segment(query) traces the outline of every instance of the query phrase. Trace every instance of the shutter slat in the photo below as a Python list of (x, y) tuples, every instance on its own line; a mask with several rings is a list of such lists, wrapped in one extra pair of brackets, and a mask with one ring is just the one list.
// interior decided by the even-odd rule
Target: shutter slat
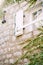
[(17, 36), (24, 34), (23, 33), (23, 29), (21, 29), (23, 26), (23, 10), (21, 8), (16, 14), (16, 19), (15, 24), (16, 22), (15, 31), (16, 29), (15, 34)]

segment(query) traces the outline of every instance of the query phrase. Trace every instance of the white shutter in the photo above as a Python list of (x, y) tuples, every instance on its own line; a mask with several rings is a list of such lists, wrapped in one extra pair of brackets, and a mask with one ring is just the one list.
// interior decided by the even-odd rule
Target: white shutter
[(15, 35), (18, 36), (23, 34), (23, 27), (22, 29), (23, 25), (23, 10), (21, 9), (17, 12), (16, 13), (16, 18), (15, 16), (16, 19), (15, 24), (16, 22), (15, 31)]

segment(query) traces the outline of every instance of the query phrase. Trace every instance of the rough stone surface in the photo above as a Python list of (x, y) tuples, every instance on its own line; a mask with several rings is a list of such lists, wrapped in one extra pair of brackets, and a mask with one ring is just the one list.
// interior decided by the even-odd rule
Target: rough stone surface
[[(22, 35), (18, 37), (16, 37), (14, 33), (15, 31), (15, 27), (14, 14), (13, 13), (17, 12), (15, 11), (19, 9), (17, 8), (19, 7), (15, 6), (10, 7), (12, 6), (8, 7), (6, 15), (6, 21), (8, 21), (4, 24), (1, 23), (0, 28), (0, 65), (10, 65), (10, 63), (14, 63), (16, 59), (19, 59), (17, 58), (23, 54), (21, 53), (23, 53), (21, 49), (22, 47), (19, 45), (18, 44), (23, 42), (27, 40), (29, 37), (34, 36), (30, 33), (29, 32), (29, 27), (25, 28), (23, 35)], [(24, 23), (24, 24), (29, 23), (29, 20), (28, 16), (29, 18), (31, 14), (29, 12), (25, 13), (26, 18), (25, 16), (25, 20), (26, 19)], [(27, 62), (27, 59), (25, 59), (24, 62)], [(21, 65), (21, 64), (17, 64), (20, 65)], [(36, 9), (37, 11), (37, 8)], [(29, 14), (28, 15), (28, 13), (29, 13)], [(35, 34), (36, 34), (36, 33), (35, 32)], [(24, 64), (22, 64), (22, 65), (23, 65)]]

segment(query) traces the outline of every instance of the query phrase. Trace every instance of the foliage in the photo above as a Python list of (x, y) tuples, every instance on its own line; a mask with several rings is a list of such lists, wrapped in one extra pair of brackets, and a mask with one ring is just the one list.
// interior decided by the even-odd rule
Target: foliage
[(7, 5), (14, 3), (14, 0), (4, 0), (3, 7), (5, 7)]
[[(4, 3), (6, 5), (13, 3), (16, 1), (18, 3), (20, 2), (18, 1), (23, 1), (21, 0), (5, 0)], [(37, 2), (37, 0), (23, 0), (24, 1), (28, 2), (29, 4), (30, 2), (30, 6), (31, 5)]]
[[(39, 34), (34, 38), (29, 41), (28, 44), (23, 47), (23, 50), (26, 51), (14, 64), (12, 65), (16, 65), (20, 62), (19, 61), (26, 58), (28, 60), (28, 64), (26, 65), (43, 65), (43, 27), (37, 29), (42, 32), (39, 33), (41, 34)], [(29, 63), (29, 61), (30, 61), (30, 62)]]

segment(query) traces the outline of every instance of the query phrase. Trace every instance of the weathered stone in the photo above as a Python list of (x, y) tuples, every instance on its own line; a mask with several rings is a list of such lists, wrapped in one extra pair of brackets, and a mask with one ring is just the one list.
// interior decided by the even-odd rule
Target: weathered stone
[(9, 63), (9, 60), (7, 59), (5, 59), (4, 63)]
[[(34, 8), (35, 8), (36, 11), (38, 8), (40, 8), (38, 4), (38, 7), (36, 7), (36, 8), (34, 7), (34, 8), (32, 7), (33, 9), (31, 10), (31, 9), (29, 10), (28, 12), (26, 11), (23, 14), (25, 14), (25, 16), (23, 20), (23, 24), (25, 25), (23, 27), (25, 27), (23, 31), (23, 35), (20, 36), (18, 37), (15, 36), (15, 25), (17, 25), (15, 24), (16, 22), (15, 22), (15, 15), (14, 16), (15, 12), (17, 12), (17, 10), (19, 10), (19, 8), (17, 4), (16, 5), (14, 5), (13, 6), (11, 5), (8, 8), (5, 9), (7, 12), (6, 12), (6, 23), (5, 24), (3, 24), (2, 23), (0, 24), (0, 61), (2, 61), (2, 62), (0, 62), (0, 65), (4, 65), (5, 62), (5, 65), (10, 65), (6, 63), (14, 63), (15, 60), (14, 59), (18, 58), (20, 56), (22, 55), (22, 51), (21, 48), (22, 46), (20, 47), (20, 46), (18, 46), (18, 44), (24, 42), (26, 40), (29, 39), (29, 37), (31, 37), (32, 35), (31, 33), (29, 33), (29, 30), (32, 31), (32, 27), (31, 26), (26, 26), (26, 27), (25, 26), (26, 24), (29, 24), (31, 22), (31, 15), (33, 12), (32, 10), (34, 10)], [(23, 10), (26, 10), (27, 7), (28, 7), (28, 5), (25, 5), (26, 7), (24, 7), (24, 5), (26, 2), (21, 5), (21, 3), (20, 3), (20, 7), (22, 7), (23, 6)], [(24, 62), (27, 63), (28, 60), (27, 59), (24, 59)], [(38, 31), (36, 31), (34, 33), (35, 36), (38, 33)], [(21, 65), (21, 64), (18, 64), (18, 65)], [(25, 52), (23, 52), (24, 54)], [(4, 61), (4, 64), (3, 61)], [(26, 43), (28, 43), (26, 42)], [(16, 6), (17, 5), (17, 6)], [(31, 11), (30, 10), (31, 10)], [(32, 12), (32, 13), (31, 13)], [(43, 17), (43, 16), (42, 16)], [(37, 27), (37, 26), (36, 26)], [(36, 30), (36, 29), (35, 30)], [(22, 65), (23, 65), (23, 64)]]
[(14, 43), (8, 43), (8, 46), (12, 48), (13, 46), (14, 48)]
[(4, 50), (2, 48), (0, 51), (0, 55), (4, 53)]
[(21, 56), (22, 54), (22, 53), (18, 51), (19, 52), (15, 52), (14, 55), (15, 56)]
[(15, 41), (16, 39), (16, 37), (14, 36), (12, 36), (12, 41)]
[(5, 41), (9, 40), (9, 36), (8, 36), (4, 38)]
[(4, 40), (2, 37), (0, 40), (0, 44), (1, 44), (5, 41)]
[(11, 63), (14, 63), (14, 59), (9, 59), (10, 64)]
[(24, 62), (27, 63), (29, 61), (26, 59), (24, 59)]
[(8, 58), (12, 57), (12, 54), (7, 54), (6, 57)]
[(4, 32), (3, 34), (6, 36), (9, 35), (9, 30), (5, 31)]
[(12, 51), (11, 50), (10, 46), (8, 49), (7, 47), (8, 51)]
[(22, 48), (18, 45), (17, 48), (18, 49)]
[(7, 47), (6, 46), (6, 43), (4, 41), (1, 46), (3, 48)]
[[(4, 48), (4, 54), (8, 53), (8, 52), (7, 48)], [(6, 47), (7, 47), (7, 46), (6, 45)]]
[(1, 60), (0, 65), (3, 65), (3, 62)]
[(6, 59), (5, 53), (2, 57), (4, 59)]

